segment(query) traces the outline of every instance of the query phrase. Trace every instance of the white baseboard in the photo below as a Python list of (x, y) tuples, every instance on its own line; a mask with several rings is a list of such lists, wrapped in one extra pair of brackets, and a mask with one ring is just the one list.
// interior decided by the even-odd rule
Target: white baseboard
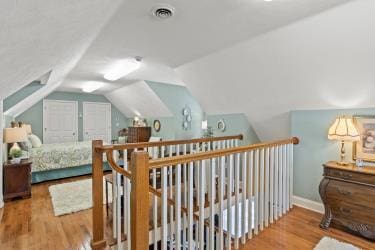
[(324, 206), (322, 203), (310, 200), (297, 196), (293, 196), (292, 198), (292, 202), (294, 205), (302, 207), (319, 213), (324, 213)]

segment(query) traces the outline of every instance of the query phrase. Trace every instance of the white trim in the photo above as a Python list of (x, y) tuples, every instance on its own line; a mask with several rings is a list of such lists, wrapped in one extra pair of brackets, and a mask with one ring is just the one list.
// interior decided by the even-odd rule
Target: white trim
[(292, 199), (292, 201), (294, 205), (308, 209), (322, 214), (324, 213), (324, 206), (322, 203), (314, 201), (297, 196), (293, 196)]
[(71, 103), (75, 104), (75, 141), (78, 142), (79, 140), (79, 132), (78, 125), (79, 121), (78, 120), (78, 116), (79, 110), (78, 101), (61, 100), (47, 99), (43, 99), (43, 112), (42, 110), (43, 118), (42, 116), (43, 122), (43, 132), (42, 130), (43, 136), (43, 143), (47, 142), (46, 141), (46, 132), (45, 134), (47, 122), (46, 118), (46, 114), (45, 109), (46, 111), (46, 105), (50, 103)]

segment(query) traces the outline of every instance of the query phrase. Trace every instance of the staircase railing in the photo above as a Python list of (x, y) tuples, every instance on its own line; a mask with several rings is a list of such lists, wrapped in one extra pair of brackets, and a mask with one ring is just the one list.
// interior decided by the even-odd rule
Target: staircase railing
[[(139, 232), (145, 230), (137, 228), (142, 224), (136, 223), (132, 223), (132, 219), (141, 214), (146, 217), (142, 212), (144, 208), (148, 209), (150, 205), (140, 207), (136, 205), (146, 201), (141, 198), (147, 198), (149, 192), (154, 195), (152, 205), (154, 210), (153, 214), (154, 220), (158, 215), (158, 197), (160, 198), (162, 194), (158, 191), (160, 184), (160, 172), (155, 169), (149, 169), (141, 166), (149, 164), (149, 159), (155, 159), (183, 155), (194, 154), (201, 152), (215, 150), (219, 148), (227, 148), (238, 146), (239, 142), (243, 138), (241, 134), (232, 136), (216, 137), (185, 140), (162, 141), (154, 142), (136, 143), (109, 145), (104, 146), (102, 141), (93, 141), (92, 145), (93, 151), (93, 232), (92, 247), (96, 249), (100, 249), (108, 243), (104, 238), (103, 199), (103, 172), (102, 168), (103, 162), (103, 155), (105, 152), (108, 161), (113, 170), (113, 191), (112, 212), (113, 218), (112, 243), (114, 239), (118, 246), (123, 245), (129, 249), (136, 242), (138, 242)], [(169, 183), (173, 183), (173, 169), (171, 165), (167, 172), (167, 176)], [(153, 243), (161, 237), (159, 231), (157, 222), (154, 231)], [(128, 150), (136, 151), (132, 153), (131, 164), (127, 163)], [(124, 156), (120, 165), (117, 155), (120, 150)], [(169, 200), (170, 207), (172, 210), (173, 201)], [(187, 173), (186, 165), (183, 170)], [(199, 185), (196, 178), (195, 185)], [(133, 208), (136, 212), (133, 217)], [(140, 158), (136, 155), (144, 155)], [(144, 194), (140, 198), (140, 192)], [(172, 212), (170, 216), (173, 217), (173, 211)], [(149, 183), (150, 176), (152, 181)]]

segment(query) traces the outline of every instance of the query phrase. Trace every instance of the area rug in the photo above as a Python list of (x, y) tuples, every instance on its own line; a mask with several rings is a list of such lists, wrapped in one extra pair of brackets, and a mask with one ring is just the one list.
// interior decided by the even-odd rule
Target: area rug
[[(81, 180), (67, 183), (59, 184), (50, 186), (49, 189), (55, 216), (59, 216), (76, 212), (92, 208), (92, 179)], [(109, 202), (111, 202), (112, 194), (112, 187), (110, 183), (108, 183), (109, 198)], [(103, 180), (103, 203), (106, 204), (105, 195), (105, 183)]]
[(315, 247), (314, 250), (360, 250), (360, 249), (348, 243), (341, 242), (335, 239), (328, 237), (323, 237), (320, 241)]

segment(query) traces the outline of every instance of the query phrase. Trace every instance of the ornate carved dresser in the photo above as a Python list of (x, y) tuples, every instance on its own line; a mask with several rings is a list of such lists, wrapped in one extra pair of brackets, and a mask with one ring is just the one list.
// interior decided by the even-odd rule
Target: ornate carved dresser
[(373, 241), (375, 240), (375, 167), (367, 166), (359, 168), (352, 164), (345, 166), (338, 165), (337, 162), (328, 162), (323, 165), (324, 169), (323, 179), (320, 184), (319, 189), (320, 195), (324, 204), (325, 209), (325, 213), (320, 225), (322, 229), (326, 229), (331, 225), (336, 228), (344, 230), (348, 232), (362, 236)]

